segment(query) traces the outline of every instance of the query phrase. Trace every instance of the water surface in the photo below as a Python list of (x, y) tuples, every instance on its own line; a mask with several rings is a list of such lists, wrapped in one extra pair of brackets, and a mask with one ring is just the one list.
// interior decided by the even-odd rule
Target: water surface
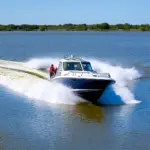
[[(19, 149), (23, 150), (28, 149), (36, 150), (41, 149), (45, 150), (49, 149), (60, 150), (95, 149), (114, 150), (118, 149), (123, 150), (131, 150), (136, 149), (138, 150), (150, 148), (149, 140), (150, 136), (150, 93), (150, 32), (67, 32), (0, 32), (0, 59), (19, 61), (27, 61), (30, 59), (37, 58), (44, 59), (45, 57), (54, 58), (62, 57), (67, 54), (74, 54), (90, 58), (96, 58), (104, 62), (108, 62), (113, 65), (119, 66), (123, 68), (135, 68), (142, 76), (129, 84), (129, 86), (136, 99), (142, 102), (139, 104), (134, 104), (106, 106), (97, 106), (87, 103), (80, 102), (75, 105), (53, 103), (53, 104), (40, 100), (36, 100), (17, 93), (6, 87), (2, 86), (0, 88), (0, 149), (9, 149), (14, 150)], [(61, 102), (62, 97), (60, 97)]]

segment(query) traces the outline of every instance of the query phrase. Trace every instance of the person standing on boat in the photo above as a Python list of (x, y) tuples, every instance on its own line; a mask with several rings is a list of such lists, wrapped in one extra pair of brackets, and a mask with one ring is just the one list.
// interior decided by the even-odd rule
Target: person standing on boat
[(53, 64), (52, 64), (49, 69), (50, 76), (50, 80), (55, 74), (55, 69)]

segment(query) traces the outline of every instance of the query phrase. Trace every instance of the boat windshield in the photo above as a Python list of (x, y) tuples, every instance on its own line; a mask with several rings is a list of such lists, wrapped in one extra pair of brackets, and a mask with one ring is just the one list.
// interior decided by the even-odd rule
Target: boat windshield
[(90, 63), (88, 62), (82, 62), (82, 64), (84, 71), (93, 71), (93, 70)]
[(81, 63), (79, 62), (64, 62), (63, 65), (64, 71), (71, 70), (83, 71), (82, 70)]

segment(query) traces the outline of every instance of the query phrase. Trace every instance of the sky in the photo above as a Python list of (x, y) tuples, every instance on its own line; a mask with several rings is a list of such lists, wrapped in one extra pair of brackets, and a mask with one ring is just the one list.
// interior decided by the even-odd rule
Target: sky
[(107, 22), (110, 24), (124, 23), (137, 24), (143, 24), (147, 23), (150, 24), (150, 0), (0, 0), (0, 24), (63, 24), (68, 23), (81, 24), (79, 23), (93, 24)]

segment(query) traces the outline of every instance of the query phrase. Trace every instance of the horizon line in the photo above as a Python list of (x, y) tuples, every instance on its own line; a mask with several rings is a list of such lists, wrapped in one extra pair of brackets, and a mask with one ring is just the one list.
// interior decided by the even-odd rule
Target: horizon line
[(27, 23), (15, 24), (11, 23), (7, 24), (1, 24), (0, 22), (0, 25), (8, 26), (9, 25), (52, 25), (56, 26), (63, 25), (70, 25), (68, 24), (73, 25), (94, 25), (108, 23), (106, 24), (113, 25), (123, 24), (134, 25), (150, 25), (150, 23), (144, 23), (138, 24), (134, 24), (126, 22), (127, 23), (121, 23), (111, 24), (107, 22), (104, 22), (100, 23), (95, 23), (91, 24), (85, 23), (67, 23), (53, 24), (38, 24), (34, 23), (36, 24), (32, 23), (34, 24), (30, 23), (29, 24)]

